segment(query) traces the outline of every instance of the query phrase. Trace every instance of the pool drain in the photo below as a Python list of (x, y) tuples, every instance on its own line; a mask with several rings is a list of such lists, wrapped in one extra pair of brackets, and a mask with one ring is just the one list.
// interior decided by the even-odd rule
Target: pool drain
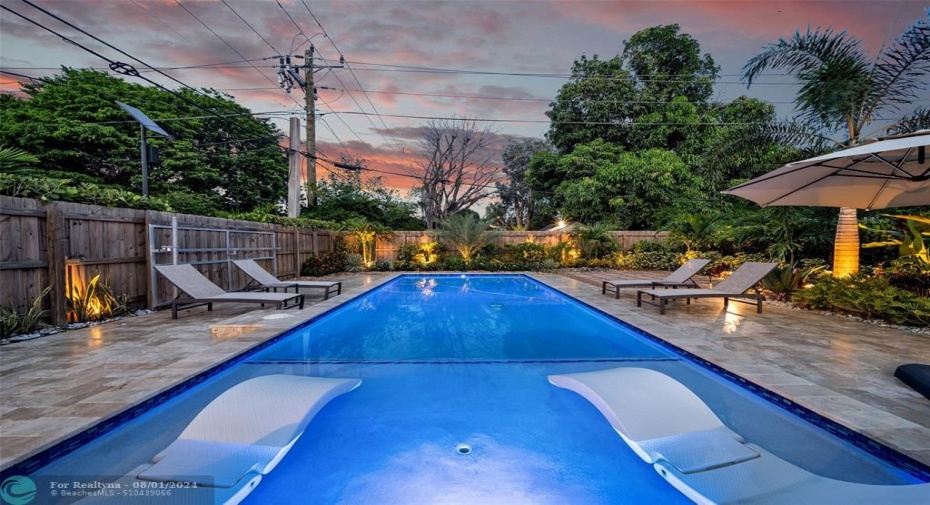
[(472, 448), (470, 445), (466, 444), (458, 444), (455, 449), (458, 454), (463, 455), (467, 455), (471, 453), (472, 452)]

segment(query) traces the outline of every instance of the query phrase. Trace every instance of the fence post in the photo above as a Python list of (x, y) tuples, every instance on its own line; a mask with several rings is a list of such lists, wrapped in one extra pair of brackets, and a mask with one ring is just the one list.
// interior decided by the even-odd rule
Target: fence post
[(48, 282), (52, 288), (50, 300), (50, 317), (53, 325), (62, 325), (67, 323), (67, 307), (65, 287), (65, 262), (67, 242), (66, 223), (63, 213), (58, 204), (52, 203), (46, 206), (46, 228), (47, 246)]
[(154, 229), (152, 225), (151, 210), (145, 210), (145, 233), (144, 242), (146, 262), (145, 279), (147, 288), (146, 301), (146, 308), (149, 310), (154, 310), (157, 297), (157, 287), (155, 277), (153, 273), (155, 262), (153, 246), (154, 244)]

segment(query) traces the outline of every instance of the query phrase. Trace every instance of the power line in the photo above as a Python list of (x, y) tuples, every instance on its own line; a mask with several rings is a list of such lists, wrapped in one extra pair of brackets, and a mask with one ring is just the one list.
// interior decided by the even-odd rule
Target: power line
[[(0, 73), (2, 73), (31, 80), (32, 81), (40, 81), (43, 79), (39, 78), (33, 77), (18, 73), (9, 71), (8, 70), (0, 69)], [(15, 82), (20, 82), (18, 81), (12, 81)]]
[[(80, 48), (106, 61), (109, 65), (108, 69), (123, 75), (127, 75), (137, 77), (151, 84), (196, 107), (211, 113), (220, 117), (216, 112), (185, 97), (140, 74), (132, 65), (114, 61), (42, 24), (4, 6), (0, 5), (4, 9), (14, 14), (30, 23), (58, 36), (63, 40)], [(25, 3), (102, 44), (137, 62), (142, 65), (151, 68), (160, 74), (191, 90), (195, 93), (213, 99), (207, 95), (168, 74), (154, 68), (143, 61), (94, 35), (53, 13), (34, 4), (28, 0), (21, 0)]]
[[(602, 122), (592, 121), (562, 121), (523, 119), (477, 118), (465, 118), (471, 121), (481, 122), (518, 123), (541, 123), (564, 124), (616, 126), (656, 126), (660, 125), (673, 126), (727, 126), (750, 125), (762, 124), (755, 122), (659, 122), (639, 123), (630, 121), (628, 122), (614, 122), (606, 121)], [(383, 114), (387, 117), (414, 119), (437, 120), (462, 120), (462, 117), (423, 116), (415, 115)], [(335, 114), (361, 115), (372, 114), (364, 111), (340, 111)], [(774, 121), (777, 123), (792, 123), (787, 121)]]
[(247, 26), (263, 41), (273, 50), (276, 55), (281, 53), (245, 19), (225, 0), (221, 0), (223, 4), (227, 7)]
[(144, 7), (139, 3), (135, 0), (131, 0), (133, 4), (164, 26), (178, 35), (178, 36), (187, 40), (187, 39), (170, 25), (166, 23), (160, 18)]
[[(379, 112), (368, 94), (364, 91), (364, 87), (359, 80), (352, 67), (346, 62), (346, 66), (361, 91), (381, 123), (384, 129), (391, 137), (396, 148), (400, 148), (402, 154), (411, 161), (405, 150), (386, 123), (383, 117)], [(340, 51), (334, 40), (329, 35), (319, 20), (312, 11), (305, 0), (300, 1), (320, 29), (325, 37), (330, 43), (339, 55), (341, 61), (345, 61), (342, 51)], [(370, 116), (366, 116), (376, 131), (386, 140), (381, 130), (370, 120)], [(345, 90), (357, 105), (359, 104), (355, 99), (351, 91)], [(333, 74), (344, 88), (346, 88), (337, 74)], [(358, 109), (365, 110), (360, 105)]]
[[(252, 68), (267, 80), (273, 84), (278, 84), (264, 73), (230, 44), (221, 36), (190, 10), (181, 3), (180, 0), (174, 0), (177, 5), (178, 5), (222, 42), (230, 49), (245, 61), (247, 61)], [(302, 105), (289, 95), (286, 95), (298, 105)]]

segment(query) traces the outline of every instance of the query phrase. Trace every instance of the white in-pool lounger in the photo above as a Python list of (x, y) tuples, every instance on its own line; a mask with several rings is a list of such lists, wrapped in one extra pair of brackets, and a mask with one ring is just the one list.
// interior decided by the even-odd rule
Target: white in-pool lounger
[(818, 504), (830, 503), (855, 504), (930, 504), (930, 484), (908, 485), (869, 485), (836, 480), (816, 475), (794, 465), (745, 440), (727, 427), (700, 398), (684, 385), (662, 373), (642, 368), (618, 368), (594, 372), (548, 376), (552, 384), (576, 392), (592, 403), (600, 411), (629, 446), (671, 484), (697, 504)]
[(176, 440), (154, 458), (154, 463), (140, 466), (119, 482), (126, 482), (126, 489), (146, 489), (145, 481), (155, 490), (167, 483), (180, 483), (196, 486), (196, 491), (181, 486), (166, 503), (211, 503), (231, 505), (239, 503), (256, 487), (261, 478), (276, 466), (301, 435), (314, 416), (332, 399), (352, 390), (362, 382), (357, 379), (337, 379), (282, 375), (269, 375), (248, 380), (234, 386), (217, 397), (194, 418)]

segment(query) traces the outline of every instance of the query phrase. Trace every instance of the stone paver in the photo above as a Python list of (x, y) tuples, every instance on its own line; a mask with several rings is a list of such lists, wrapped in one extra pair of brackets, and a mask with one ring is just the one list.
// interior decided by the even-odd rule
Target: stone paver
[[(926, 464), (930, 464), (930, 402), (892, 377), (895, 366), (908, 362), (930, 362), (930, 338), (849, 320), (766, 305), (764, 314), (756, 314), (753, 306), (734, 303), (725, 311), (720, 300), (704, 299), (691, 304), (673, 303), (663, 317), (654, 306), (635, 307), (635, 288), (623, 292), (619, 300), (600, 294), (601, 278), (663, 278), (664, 272), (575, 272), (567, 274), (532, 274), (537, 279), (811, 409), (850, 428), (878, 440)], [(212, 313), (200, 308), (182, 312), (179, 320), (173, 321), (167, 311), (0, 347), (0, 466), (7, 467), (168, 388), (283, 331), (336, 306), (390, 279), (393, 275), (358, 275), (340, 277), (344, 284), (343, 294), (325, 301), (309, 296), (305, 310), (255, 310), (253, 305), (218, 304)]]
[(216, 304), (212, 313), (203, 307), (182, 311), (178, 320), (172, 320), (168, 310), (0, 347), (0, 467), (5, 468), (161, 392), (286, 330), (322, 313), (393, 277), (389, 275), (342, 276), (343, 294), (325, 301), (313, 294), (307, 294), (305, 310), (255, 310), (255, 304)]

